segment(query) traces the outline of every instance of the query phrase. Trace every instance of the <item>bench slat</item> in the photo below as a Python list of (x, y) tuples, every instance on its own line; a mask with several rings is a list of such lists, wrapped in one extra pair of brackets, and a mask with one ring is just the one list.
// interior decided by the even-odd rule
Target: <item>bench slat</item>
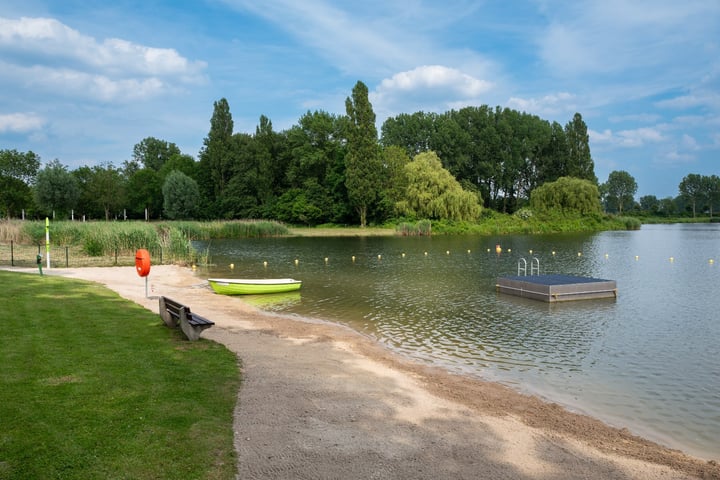
[[(200, 332), (216, 324), (206, 318), (191, 312), (190, 308), (166, 297), (160, 297), (161, 318), (163, 307), (167, 316), (176, 320), (175, 325), (171, 324), (168, 318), (163, 318), (170, 327), (179, 326), (190, 340), (198, 340)], [(184, 308), (184, 320), (182, 313)]]

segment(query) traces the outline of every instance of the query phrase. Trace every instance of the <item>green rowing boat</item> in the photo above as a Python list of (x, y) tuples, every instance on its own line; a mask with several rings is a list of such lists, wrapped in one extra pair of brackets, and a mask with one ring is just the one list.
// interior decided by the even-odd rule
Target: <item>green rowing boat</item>
[(227, 295), (258, 294), (281, 293), (299, 290), (302, 284), (300, 280), (287, 278), (283, 279), (208, 279), (209, 284), (216, 293)]

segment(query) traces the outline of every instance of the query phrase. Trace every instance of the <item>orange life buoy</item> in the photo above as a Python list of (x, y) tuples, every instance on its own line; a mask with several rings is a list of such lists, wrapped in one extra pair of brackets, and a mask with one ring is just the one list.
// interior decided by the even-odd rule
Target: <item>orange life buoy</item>
[(150, 259), (150, 254), (148, 250), (144, 249), (140, 249), (136, 251), (135, 262), (137, 272), (139, 276), (144, 277), (149, 276), (151, 264)]

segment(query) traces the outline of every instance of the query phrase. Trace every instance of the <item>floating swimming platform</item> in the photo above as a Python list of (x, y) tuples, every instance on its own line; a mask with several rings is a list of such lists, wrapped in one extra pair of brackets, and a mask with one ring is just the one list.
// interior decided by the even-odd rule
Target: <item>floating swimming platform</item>
[(528, 275), (507, 276), (498, 278), (495, 290), (500, 293), (549, 302), (549, 303), (582, 300), (610, 298), (617, 298), (617, 290), (616, 281), (596, 278), (559, 274)]

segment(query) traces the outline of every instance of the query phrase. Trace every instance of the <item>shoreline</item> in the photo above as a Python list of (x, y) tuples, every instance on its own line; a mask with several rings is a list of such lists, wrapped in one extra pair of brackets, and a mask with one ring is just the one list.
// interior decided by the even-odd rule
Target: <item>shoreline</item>
[(627, 429), (611, 427), (600, 421), (504, 385), (454, 373), (400, 356), (380, 343), (345, 326), (327, 322), (311, 322), (260, 311), (236, 297), (216, 295), (190, 269), (173, 266), (153, 266), (149, 278), (149, 298), (145, 298), (145, 284), (132, 267), (55, 268), (45, 273), (94, 281), (157, 313), (157, 297), (162, 294), (181, 301), (217, 323), (201, 336), (223, 344), (236, 353), (243, 364), (243, 381), (235, 414), (236, 447), (241, 478), (267, 478), (289, 476), (298, 478), (331, 477), (351, 472), (352, 478), (368, 478), (379, 472), (378, 478), (397, 478), (419, 466), (420, 478), (455, 470), (461, 479), (483, 470), (490, 477), (615, 478), (720, 478), (720, 468), (716, 461), (704, 461), (631, 434)]

